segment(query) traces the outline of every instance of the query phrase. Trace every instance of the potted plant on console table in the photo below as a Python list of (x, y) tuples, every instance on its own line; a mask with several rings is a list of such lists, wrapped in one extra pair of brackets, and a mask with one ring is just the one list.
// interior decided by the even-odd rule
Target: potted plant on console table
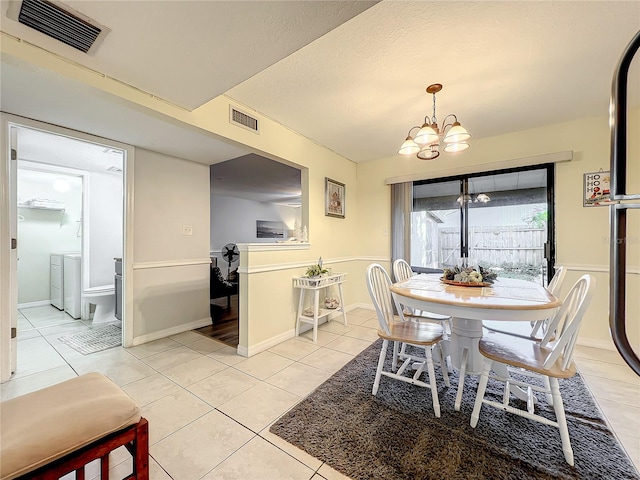
[(305, 276), (311, 279), (317, 279), (315, 280), (309, 280), (310, 285), (317, 285), (319, 282), (321, 277), (329, 272), (329, 270), (323, 267), (322, 258), (320, 257), (317, 264), (309, 266), (306, 271)]

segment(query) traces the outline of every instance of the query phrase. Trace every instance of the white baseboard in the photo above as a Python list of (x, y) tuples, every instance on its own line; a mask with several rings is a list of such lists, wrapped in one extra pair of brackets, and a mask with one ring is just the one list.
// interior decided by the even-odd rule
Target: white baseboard
[[(295, 337), (295, 327), (280, 334), (248, 347), (238, 346), (237, 351), (238, 354), (245, 357), (250, 357), (268, 349), (287, 340)], [(345, 306), (345, 312), (347, 313), (358, 308), (363, 308), (373, 310), (372, 304), (360, 303)], [(328, 317), (332, 320), (338, 320), (342, 317), (342, 312), (335, 312)], [(302, 333), (313, 328), (311, 324), (301, 324), (300, 331)], [(319, 325), (321, 325), (327, 321), (327, 317), (319, 318)]]
[(43, 301), (38, 301), (22, 303), (18, 304), (17, 307), (18, 309), (25, 308), (44, 306), (51, 305), (50, 300), (41, 300)]
[(357, 303), (349, 306), (346, 310), (348, 311), (353, 310), (359, 308), (375, 311), (373, 304), (367, 303)]
[(139, 345), (163, 338), (206, 326), (211, 325), (212, 321), (210, 317), (208, 317), (185, 324), (178, 325), (167, 329), (139, 336), (133, 338), (131, 346)]
[(245, 347), (238, 345), (237, 350), (238, 355), (245, 357), (250, 357), (268, 349), (291, 338), (295, 337), (295, 328), (293, 328), (273, 337), (266, 340), (258, 343), (249, 347)]

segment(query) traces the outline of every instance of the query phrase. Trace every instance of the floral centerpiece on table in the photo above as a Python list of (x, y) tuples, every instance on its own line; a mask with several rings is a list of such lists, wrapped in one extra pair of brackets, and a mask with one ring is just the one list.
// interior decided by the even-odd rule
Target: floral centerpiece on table
[(473, 284), (486, 283), (491, 284), (497, 277), (497, 273), (479, 266), (477, 268), (471, 267), (462, 267), (456, 266), (451, 269), (445, 267), (443, 274), (443, 279), (456, 282)]

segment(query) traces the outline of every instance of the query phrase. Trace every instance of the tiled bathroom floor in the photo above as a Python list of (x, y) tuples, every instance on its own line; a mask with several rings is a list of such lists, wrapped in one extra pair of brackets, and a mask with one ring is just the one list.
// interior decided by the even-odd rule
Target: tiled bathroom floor
[[(336, 321), (320, 326), (317, 345), (311, 342), (309, 333), (286, 341), (249, 359), (235, 355), (235, 349), (193, 332), (188, 332), (128, 349), (116, 348), (85, 356), (58, 341), (58, 337), (66, 333), (90, 328), (90, 322), (75, 320), (52, 307), (34, 307), (20, 310), (18, 325), (18, 370), (10, 380), (0, 386), (0, 398), (4, 400), (48, 386), (90, 371), (102, 371), (141, 405), (143, 414), (150, 422), (150, 467), (152, 479), (239, 479), (243, 480), (296, 479), (330, 480), (347, 478), (320, 461), (269, 433), (270, 424), (377, 339), (377, 322), (373, 310), (355, 309), (348, 313), (348, 327)], [(612, 428), (636, 466), (640, 469), (640, 379), (626, 366), (615, 352), (578, 346), (574, 355), (579, 369)], [(132, 467), (127, 451), (119, 448), (113, 455), (111, 463), (114, 478), (122, 478)], [(98, 466), (94, 463), (87, 467), (86, 479), (98, 477)]]

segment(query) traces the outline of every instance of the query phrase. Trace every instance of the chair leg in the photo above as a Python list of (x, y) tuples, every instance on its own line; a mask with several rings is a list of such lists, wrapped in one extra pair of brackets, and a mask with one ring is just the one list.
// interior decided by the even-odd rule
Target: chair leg
[(484, 369), (480, 379), (479, 384), (477, 388), (477, 392), (473, 411), (471, 417), (470, 425), (474, 428), (476, 427), (479, 419), (479, 415), (482, 405), (482, 403), (488, 382), (489, 374), (492, 365), (492, 361), (487, 359), (485, 363)]
[(564, 456), (566, 461), (570, 466), (574, 465), (573, 453), (570, 441), (563, 403), (559, 389), (559, 384), (557, 378), (549, 378), (547, 377), (550, 383), (553, 399), (553, 405), (561, 437)]
[(443, 351), (444, 359), (445, 357), (446, 366), (448, 373), (453, 373), (453, 368), (451, 360), (450, 351), (450, 336), (446, 335), (439, 343), (440, 347)]
[[(396, 341), (394, 341), (393, 346), (393, 352), (392, 365), (391, 367), (394, 373), (397, 369), (397, 364), (398, 356), (400, 349), (400, 343)], [(404, 343), (402, 346), (402, 353), (404, 353), (405, 347)]]
[[(532, 322), (532, 330), (530, 334), (531, 337), (535, 337), (542, 326), (544, 321), (540, 321), (536, 322)], [(541, 336), (544, 336), (544, 332), (543, 335)]]
[(460, 374), (457, 393), (456, 396), (454, 408), (456, 411), (460, 411), (462, 397), (466, 372), (467, 362), (469, 352), (468, 349), (464, 348), (462, 354)]
[(438, 344), (438, 350), (440, 354), (440, 363), (444, 380), (445, 385), (446, 387), (450, 387), (450, 383), (448, 373), (448, 366), (445, 360), (445, 357), (443, 349), (441, 344)]
[(431, 390), (432, 396), (432, 401), (435, 415), (438, 419), (441, 415), (440, 412), (440, 408), (437, 388), (434, 368), (432, 356), (432, 351), (431, 347), (425, 347), (425, 354), (427, 361), (427, 367), (429, 378), (429, 382)]
[[(548, 376), (543, 376), (544, 386), (550, 393), (551, 389), (549, 378)], [(553, 406), (553, 396), (549, 393), (545, 393), (545, 395), (547, 402), (550, 406)]]
[(382, 348), (381, 348), (376, 374), (372, 391), (372, 395), (376, 395), (378, 390), (380, 381), (385, 358), (388, 346), (388, 340), (383, 340)]

